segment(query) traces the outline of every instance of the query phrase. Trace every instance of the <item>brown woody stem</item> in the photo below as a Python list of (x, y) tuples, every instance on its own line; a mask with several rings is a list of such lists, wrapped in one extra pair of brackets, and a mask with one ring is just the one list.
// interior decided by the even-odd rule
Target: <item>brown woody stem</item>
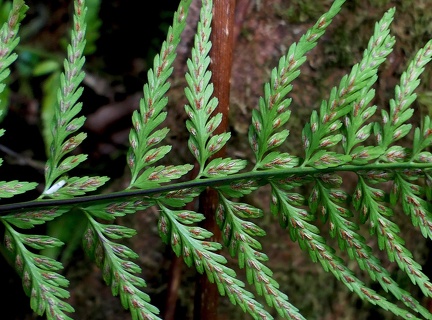
[[(215, 134), (226, 132), (228, 128), (228, 120), (232, 58), (234, 42), (234, 26), (235, 8), (236, 0), (215, 0), (213, 7), (212, 33), (211, 37), (212, 47), (210, 54), (212, 61), (210, 67), (212, 74), (212, 80), (214, 87), (214, 96), (217, 97), (219, 102), (215, 113), (222, 113), (222, 120), (219, 126), (215, 131)], [(194, 318), (197, 320), (201, 319), (212, 320), (217, 320), (217, 309), (219, 296), (216, 285), (210, 283), (206, 275), (204, 274), (198, 276), (196, 287)], [(200, 197), (200, 206), (205, 218), (203, 227), (213, 233), (212, 241), (221, 242), (221, 234), (215, 220), (215, 210), (218, 203), (218, 196), (216, 190), (208, 188)], [(223, 157), (227, 153), (224, 147), (212, 158)]]

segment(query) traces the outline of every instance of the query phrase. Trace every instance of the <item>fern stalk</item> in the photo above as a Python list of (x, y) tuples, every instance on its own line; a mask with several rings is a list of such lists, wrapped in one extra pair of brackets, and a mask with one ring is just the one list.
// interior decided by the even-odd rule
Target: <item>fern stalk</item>
[[(155, 196), (162, 196), (170, 192), (194, 189), (194, 188), (203, 189), (214, 186), (218, 188), (234, 186), (239, 182), (241, 186), (246, 182), (254, 182), (254, 184), (263, 185), (275, 179), (282, 179), (292, 177), (296, 175), (303, 175), (307, 176), (316, 172), (316, 168), (308, 168), (294, 167), (289, 169), (273, 170), (254, 172), (239, 173), (224, 177), (209, 178), (182, 182), (164, 185), (141, 190), (134, 190), (120, 191), (111, 193), (83, 196), (77, 198), (63, 199), (50, 199), (15, 203), (0, 205), (0, 216), (4, 215), (17, 210), (37, 210), (49, 207), (65, 206), (76, 205), (81, 203), (88, 204), (96, 204), (102, 201), (109, 200), (120, 200), (142, 196), (146, 197)], [(361, 166), (346, 164), (337, 168), (337, 172), (357, 172), (368, 177), (368, 173), (401, 170), (418, 169), (426, 171), (432, 167), (430, 163), (373, 163)], [(329, 168), (321, 170), (322, 173), (334, 172), (334, 169)]]

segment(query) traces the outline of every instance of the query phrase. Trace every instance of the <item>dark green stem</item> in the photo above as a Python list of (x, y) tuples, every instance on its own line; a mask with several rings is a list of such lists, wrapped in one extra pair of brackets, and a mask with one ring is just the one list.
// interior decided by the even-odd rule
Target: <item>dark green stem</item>
[(194, 180), (172, 184), (144, 190), (134, 190), (95, 195), (85, 196), (68, 199), (44, 200), (38, 200), (0, 205), (0, 216), (10, 212), (20, 210), (37, 209), (54, 206), (75, 205), (102, 201), (107, 200), (115, 200), (139, 196), (149, 196), (179, 190), (193, 188), (202, 188), (228, 185), (235, 182), (252, 180), (264, 185), (270, 180), (275, 180), (299, 174), (305, 175), (320, 174), (345, 171), (352, 172), (369, 171), (374, 170), (385, 171), (389, 171), (401, 169), (408, 169), (412, 170), (419, 169), (432, 169), (432, 163), (374, 163), (360, 166), (354, 165), (346, 165), (323, 169), (318, 169), (310, 167), (298, 167), (287, 169), (262, 171), (258, 171), (235, 174), (225, 177)]

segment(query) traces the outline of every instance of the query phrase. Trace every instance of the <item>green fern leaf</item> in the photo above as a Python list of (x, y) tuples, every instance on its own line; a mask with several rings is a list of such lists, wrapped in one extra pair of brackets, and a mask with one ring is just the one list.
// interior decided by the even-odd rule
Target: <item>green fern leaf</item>
[(71, 209), (65, 206), (61, 208), (55, 207), (50, 207), (45, 209), (41, 209), (30, 211), (16, 212), (12, 214), (5, 215), (1, 217), (2, 220), (14, 225), (19, 228), (26, 229), (32, 228), (36, 225), (44, 224), (45, 222), (50, 221), (60, 216)]
[[(179, 5), (178, 10), (174, 13), (173, 25), (169, 28), (166, 40), (163, 42), (160, 54), (155, 56), (154, 61), (153, 68), (148, 71), (148, 81), (143, 90), (144, 96), (140, 101), (140, 107), (139, 112), (135, 111), (132, 117), (133, 128), (130, 133), (129, 137), (131, 148), (128, 153), (128, 164), (131, 170), (132, 177), (129, 188), (147, 188), (155, 185), (144, 183), (149, 180), (157, 184), (179, 178), (192, 168), (188, 165), (172, 167), (173, 176), (165, 175), (162, 182), (161, 168), (155, 167), (147, 168), (148, 166), (161, 159), (171, 150), (171, 146), (163, 146), (155, 148), (167, 135), (169, 129), (165, 128), (154, 131), (165, 119), (167, 113), (162, 111), (169, 100), (164, 96), (170, 87), (170, 85), (167, 81), (172, 72), (172, 64), (176, 55), (175, 51), (180, 41), (180, 36), (186, 25), (186, 20), (191, 0), (182, 0)], [(154, 179), (149, 179), (149, 177), (154, 177)]]
[(37, 185), (37, 183), (20, 182), (15, 180), (13, 181), (0, 181), (0, 198), (9, 198), (21, 193), (24, 193), (35, 188)]
[(291, 204), (285, 192), (279, 187), (277, 183), (272, 183), (273, 205), (273, 212), (279, 212), (282, 216), (281, 220), (284, 224), (289, 226), (290, 234), (293, 239), (298, 241), (301, 248), (308, 251), (313, 261), (320, 262), (325, 271), (330, 271), (339, 280), (363, 299), (377, 305), (386, 310), (390, 310), (395, 314), (407, 318), (415, 317), (411, 313), (398, 307), (381, 296), (376, 292), (368, 287), (356, 277), (345, 265), (342, 259), (334, 254), (335, 250), (327, 245), (325, 239), (319, 235), (319, 229), (310, 223), (311, 218), (309, 213), (305, 210), (296, 206), (295, 204)]
[[(228, 262), (224, 257), (214, 252), (220, 249), (221, 245), (216, 243), (203, 240), (209, 238), (212, 234), (206, 230), (198, 227), (193, 227), (185, 226), (181, 217), (182, 212), (176, 212), (167, 208), (160, 203), (159, 206), (162, 210), (162, 214), (159, 221), (159, 231), (165, 242), (170, 243), (177, 256), (182, 256), (186, 264), (191, 267), (193, 264), (199, 273), (206, 273), (210, 281), (216, 284), (221, 295), (227, 295), (230, 300), (233, 304), (238, 304), (242, 309), (250, 314), (256, 319), (271, 318), (270, 314), (265, 310), (263, 306), (253, 299), (253, 295), (244, 289), (244, 284), (235, 278), (235, 272), (224, 265)], [(196, 216), (196, 218), (203, 218), (203, 216)]]
[(288, 108), (291, 103), (291, 99), (285, 98), (292, 88), (291, 82), (300, 74), (299, 68), (306, 60), (305, 55), (316, 46), (318, 40), (323, 34), (335, 15), (339, 12), (344, 1), (335, 1), (327, 13), (323, 14), (318, 20), (316, 24), (303, 35), (297, 44), (293, 44), (289, 49), (287, 55), (282, 57), (279, 61), (278, 68), (273, 69), (270, 82), (265, 85), (264, 90), (264, 97), (260, 99), (259, 106), (259, 110), (253, 111), (252, 120), (252, 124), (249, 130), (249, 140), (251, 147), (255, 154), (256, 162), (255, 168), (262, 168), (261, 162), (264, 156), (267, 152), (284, 143), (289, 134), (288, 130), (284, 129), (278, 132), (275, 131), (281, 128), (288, 121), (290, 114)]
[(292, 319), (303, 319), (298, 309), (288, 302), (288, 296), (279, 290), (279, 284), (272, 278), (273, 272), (262, 263), (269, 259), (265, 254), (258, 251), (262, 249), (260, 243), (252, 237), (265, 235), (265, 231), (255, 224), (240, 218), (257, 218), (263, 215), (262, 211), (247, 204), (237, 203), (232, 202), (226, 198), (220, 192), (220, 205), (216, 213), (217, 220), (222, 232), (224, 241), (232, 256), (238, 256), (239, 264), (240, 268), (246, 268), (246, 274), (247, 280), (250, 284), (254, 284), (258, 295), (264, 296), (267, 303), (270, 307), (274, 307), (282, 317)]
[(72, 319), (65, 314), (65, 312), (74, 312), (74, 309), (67, 303), (62, 300), (69, 298), (69, 292), (63, 288), (68, 286), (69, 282), (61, 275), (55, 272), (63, 268), (61, 263), (53, 259), (29, 251), (26, 246), (38, 249), (42, 249), (59, 246), (63, 244), (56, 239), (45, 236), (22, 234), (16, 231), (5, 221), (2, 221), (6, 228), (4, 239), (7, 250), (14, 262), (15, 268), (23, 280), (23, 289), (30, 298), (30, 304), (33, 310), (39, 315), (46, 313), (47, 319), (52, 319), (60, 317), (64, 319)]
[[(21, 21), (24, 17), (25, 13), (28, 8), (23, 1), (13, 1), (12, 8), (9, 14), (8, 21), (4, 22), (0, 30), (0, 94), (5, 88), (4, 80), (9, 76), (10, 72), (9, 66), (16, 60), (17, 56), (13, 51), (19, 42), (17, 35)], [(0, 198), (9, 198), (17, 194), (24, 193), (35, 188), (37, 185), (36, 183), (22, 182), (15, 181), (5, 182), (7, 181), (0, 182)], [(5, 132), (2, 128), (0, 132), (1, 137)], [(0, 166), (3, 160), (0, 159)], [(0, 115), (4, 112), (0, 111)]]
[(92, 210), (84, 210), (89, 222), (88, 227), (83, 238), (83, 246), (88, 254), (102, 270), (103, 279), (111, 287), (113, 296), (119, 295), (123, 308), (131, 310), (132, 319), (161, 319), (156, 315), (160, 311), (149, 303), (150, 297), (138, 288), (147, 286), (145, 281), (134, 274), (141, 273), (141, 268), (136, 264), (128, 260), (138, 258), (138, 255), (126, 246), (112, 241), (107, 238), (116, 240), (133, 236), (136, 232), (132, 229), (110, 225), (105, 225), (94, 220), (92, 216)]
[[(71, 152), (77, 148), (87, 136), (85, 133), (81, 132), (73, 136), (70, 136), (81, 128), (84, 123), (85, 117), (74, 118), (82, 110), (82, 104), (77, 102), (82, 94), (83, 88), (79, 86), (85, 75), (82, 69), (86, 59), (82, 56), (85, 48), (86, 14), (87, 9), (84, 1), (75, 1), (75, 7), (74, 22), (71, 37), (71, 43), (68, 47), (68, 56), (64, 63), (64, 73), (61, 74), (60, 81), (61, 88), (57, 94), (57, 107), (51, 128), (52, 140), (49, 151), (49, 155), (45, 169), (45, 189), (41, 197), (47, 196), (52, 198), (61, 197), (59, 198), (70, 197), (75, 194), (83, 194), (93, 190), (105, 183), (109, 179), (106, 177), (94, 177), (90, 184), (85, 183), (86, 178), (68, 177), (64, 176), (64, 174), (82, 162), (86, 160), (87, 155), (73, 156), (63, 159), (65, 155)], [(64, 185), (66, 187), (59, 193)]]

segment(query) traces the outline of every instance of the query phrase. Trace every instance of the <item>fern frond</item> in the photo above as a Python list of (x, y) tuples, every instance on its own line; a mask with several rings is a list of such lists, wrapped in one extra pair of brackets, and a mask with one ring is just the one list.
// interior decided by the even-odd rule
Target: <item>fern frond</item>
[(169, 243), (177, 256), (182, 256), (186, 264), (190, 267), (194, 265), (196, 269), (200, 274), (205, 272), (210, 282), (217, 284), (220, 295), (227, 295), (229, 299), (234, 305), (238, 304), (244, 312), (248, 312), (254, 319), (272, 319), (271, 316), (260, 303), (255, 300), (252, 293), (244, 289), (244, 283), (236, 278), (235, 271), (225, 266), (227, 260), (215, 251), (221, 249), (220, 243), (206, 241), (205, 239), (211, 237), (212, 233), (202, 228), (195, 226), (187, 226), (192, 222), (200, 222), (205, 216), (191, 212), (170, 210), (161, 203), (158, 203), (161, 213), (158, 225), (160, 234), (165, 243)]
[[(417, 318), (408, 311), (403, 309), (392, 303), (372, 289), (367, 287), (361, 280), (357, 278), (351, 270), (347, 268), (342, 259), (335, 254), (335, 250), (326, 244), (326, 240), (319, 234), (319, 229), (309, 222), (315, 220), (314, 216), (303, 208), (299, 207), (299, 200), (301, 200), (301, 196), (296, 196), (285, 190), (286, 186), (282, 186), (287, 181), (272, 181), (272, 200), (271, 207), (273, 214), (277, 214), (281, 216), (281, 222), (289, 228), (291, 238), (298, 241), (301, 248), (307, 251), (314, 262), (320, 262), (325, 271), (329, 271), (340, 281), (352, 291), (356, 293), (360, 298), (380, 307), (406, 319)], [(410, 300), (405, 302), (409, 304)]]
[[(389, 145), (407, 135), (411, 128), (411, 124), (404, 124), (412, 117), (414, 110), (410, 107), (417, 97), (414, 91), (420, 83), (419, 76), (423, 73), (425, 65), (432, 59), (432, 41), (429, 41), (425, 46), (418, 51), (413, 59), (409, 64), (407, 69), (401, 76), (400, 84), (395, 87), (395, 98), (390, 100), (390, 113), (384, 110), (382, 112), (383, 123), (381, 127), (377, 126), (377, 140), (379, 145), (387, 149)], [(387, 159), (388, 162), (392, 162), (393, 158)], [(396, 157), (396, 160), (403, 157)]]
[[(377, 137), (378, 143), (388, 149), (381, 160), (382, 162), (404, 162), (408, 160), (422, 162), (422, 157), (427, 157), (429, 153), (422, 153), (430, 145), (429, 130), (430, 123), (429, 118), (425, 118), (424, 123), (423, 136), (420, 135), (420, 129), (416, 127), (415, 134), (415, 140), (412, 150), (396, 145), (390, 146), (394, 142), (407, 135), (413, 125), (405, 123), (410, 119), (415, 111), (410, 107), (412, 103), (416, 98), (414, 91), (420, 83), (419, 76), (424, 70), (425, 65), (432, 59), (432, 41), (429, 41), (423, 48), (419, 50), (409, 65), (406, 71), (402, 74), (400, 85), (396, 86), (395, 91), (395, 99), (390, 100), (390, 115), (385, 111), (382, 112), (383, 116), (383, 122), (382, 129), (377, 125)], [(430, 203), (421, 198), (425, 195), (422, 187), (414, 182), (423, 170), (409, 169), (402, 172), (396, 172), (391, 195), (392, 204), (395, 204), (398, 196), (400, 196), (403, 209), (405, 213), (411, 217), (413, 225), (419, 227), (423, 235), (432, 239), (432, 220), (431, 216), (432, 210)]]
[(219, 226), (222, 231), (224, 243), (229, 249), (231, 256), (238, 256), (239, 264), (239, 268), (246, 268), (246, 274), (248, 282), (255, 285), (256, 290), (258, 294), (264, 296), (267, 303), (270, 307), (274, 307), (281, 316), (288, 319), (304, 319), (297, 308), (288, 302), (288, 296), (279, 290), (279, 284), (272, 277), (273, 273), (263, 262), (268, 260), (267, 254), (257, 251), (261, 249), (261, 244), (252, 237), (257, 236), (265, 236), (265, 231), (255, 224), (241, 218), (249, 219), (261, 217), (263, 214), (262, 210), (255, 208), (249, 204), (232, 202), (219, 192), (219, 201), (220, 203), (216, 212), (216, 218)]
[(156, 314), (160, 313), (157, 308), (150, 304), (150, 297), (138, 288), (147, 286), (145, 282), (142, 278), (134, 275), (141, 272), (141, 268), (130, 260), (138, 257), (138, 255), (126, 246), (110, 240), (110, 239), (117, 240), (131, 237), (136, 234), (135, 230), (125, 227), (114, 225), (106, 225), (96, 221), (92, 216), (94, 211), (88, 209), (83, 211), (87, 217), (89, 224), (83, 238), (83, 245), (86, 251), (89, 255), (101, 269), (104, 281), (111, 287), (113, 296), (119, 295), (123, 307), (130, 310), (133, 320), (156, 319), (160, 319)]
[[(399, 229), (390, 219), (394, 212), (385, 201), (384, 193), (378, 189), (369, 186), (366, 179), (372, 183), (384, 181), (392, 181), (393, 185), (390, 195), (390, 205), (396, 205), (399, 197), (402, 204), (403, 211), (412, 217), (413, 226), (419, 226), (425, 237), (430, 236), (431, 224), (427, 217), (430, 216), (430, 204), (424, 200), (425, 193), (420, 185), (412, 182), (420, 178), (421, 169), (406, 169), (402, 171), (386, 172), (370, 172), (365, 173), (359, 172), (359, 180), (353, 197), (355, 208), (361, 212), (361, 222), (364, 223), (369, 217), (372, 232), (377, 234), (380, 249), (385, 249), (391, 261), (396, 261), (401, 270), (405, 271), (411, 280), (420, 287), (425, 295), (430, 296), (432, 287), (429, 279), (421, 270), (419, 264), (414, 261), (411, 253), (404, 245), (404, 240), (398, 236)], [(390, 101), (390, 116), (386, 111), (382, 111), (383, 121), (383, 126), (375, 125), (375, 130), (379, 147), (383, 156), (376, 162), (402, 162), (422, 159), (421, 155), (427, 157), (427, 153), (421, 153), (431, 143), (424, 129), (424, 135), (420, 137), (420, 129), (416, 128), (412, 152), (400, 146), (391, 146), (394, 142), (407, 135), (411, 128), (411, 124), (403, 124), (413, 115), (413, 110), (409, 107), (415, 97), (414, 90), (419, 84), (418, 77), (424, 69), (424, 65), (430, 60), (431, 53), (430, 49), (431, 41), (425, 47), (418, 51), (415, 57), (401, 77), (401, 85), (396, 87), (396, 99)], [(429, 126), (429, 122), (426, 118), (423, 125)], [(363, 157), (369, 161), (377, 157)], [(393, 280), (388, 279), (386, 283), (390, 284)], [(394, 284), (390, 286), (390, 290), (395, 288)], [(368, 153), (363, 149), (363, 155)]]
[(55, 238), (47, 236), (23, 234), (15, 230), (13, 226), (23, 229), (30, 229), (37, 225), (43, 224), (56, 218), (70, 210), (67, 206), (60, 208), (52, 207), (40, 210), (17, 212), (2, 216), (0, 219), (5, 227), (4, 242), (7, 253), (13, 262), (15, 268), (22, 280), (24, 291), (30, 298), (30, 302), (31, 308), (41, 317), (45, 312), (47, 319), (72, 319), (63, 312), (74, 312), (74, 310), (67, 302), (63, 301), (69, 297), (69, 292), (65, 289), (70, 282), (57, 272), (63, 268), (61, 263), (44, 255), (36, 254), (28, 250), (26, 246), (39, 250), (63, 246), (62, 242)]
[(411, 217), (412, 224), (417, 227), (419, 227), (424, 237), (432, 238), (432, 207), (430, 202), (424, 199), (425, 194), (422, 187), (410, 181), (413, 175), (415, 177), (418, 173), (407, 170), (405, 173), (395, 173), (395, 179), (393, 183), (392, 194), (391, 192), (392, 198), (396, 203), (397, 196), (400, 196), (400, 200), (404, 212)]
[[(375, 90), (371, 88), (377, 78), (377, 71), (379, 66), (384, 62), (386, 58), (391, 52), (395, 43), (395, 39), (389, 33), (389, 28), (393, 18), (395, 10), (391, 8), (376, 25), (374, 29), (374, 34), (369, 41), (368, 46), (364, 53), (362, 61), (358, 65), (354, 66), (352, 73), (359, 68), (371, 78), (369, 82), (362, 85), (360, 84), (361, 91), (357, 98), (353, 101), (351, 109), (344, 119), (342, 146), (346, 154), (352, 157), (352, 163), (357, 164), (363, 164), (379, 157), (386, 150), (380, 146), (359, 146), (354, 149), (353, 148), (367, 140), (372, 132), (374, 123), (364, 124), (376, 113), (377, 106), (368, 106), (375, 94)], [(355, 91), (354, 88), (344, 88), (344, 90)]]
[(261, 169), (284, 168), (289, 168), (298, 164), (299, 160), (295, 157), (279, 152), (273, 152), (269, 154), (263, 159), (264, 155), (271, 150), (276, 148), (284, 143), (290, 132), (286, 129), (281, 129), (284, 124), (289, 120), (291, 99), (286, 98), (292, 89), (292, 81), (298, 77), (300, 73), (299, 68), (306, 60), (306, 54), (316, 46), (318, 40), (322, 36), (334, 17), (340, 10), (344, 0), (335, 0), (328, 11), (319, 18), (315, 25), (306, 32), (300, 39), (297, 44), (291, 45), (286, 56), (283, 56), (279, 61), (278, 67), (272, 70), (270, 82), (265, 84), (264, 91), (264, 97), (260, 98), (259, 103), (259, 110), (252, 110), (252, 124), (249, 129), (249, 143), (255, 155), (256, 164), (254, 168)]
[(17, 37), (19, 29), (20, 23), (24, 17), (28, 7), (23, 0), (14, 0), (12, 4), (12, 8), (9, 14), (8, 19), (2, 26), (0, 30), (0, 92), (2, 92), (5, 87), (4, 80), (9, 76), (10, 72), (9, 66), (16, 60), (17, 56), (13, 51), (18, 44), (20, 39)]
[(365, 179), (360, 176), (356, 191), (354, 192), (353, 203), (355, 207), (361, 214), (361, 222), (364, 223), (369, 217), (371, 233), (376, 233), (378, 240), (379, 248), (386, 251), (390, 261), (396, 261), (401, 270), (406, 272), (412, 282), (420, 287), (424, 295), (431, 296), (432, 290), (432, 285), (428, 277), (423, 273), (420, 265), (414, 260), (411, 252), (404, 246), (405, 242), (398, 234), (400, 230), (398, 226), (389, 219), (394, 215), (393, 210), (386, 206), (384, 192), (380, 190), (367, 185)]
[(189, 118), (186, 122), (186, 127), (190, 134), (188, 142), (189, 149), (198, 162), (199, 167), (199, 171), (196, 178), (207, 177), (226, 176), (237, 172), (243, 169), (246, 165), (246, 161), (237, 159), (225, 158), (219, 158), (213, 159), (208, 163), (209, 159), (225, 146), (230, 137), (230, 133), (226, 132), (214, 134), (215, 129), (219, 126), (222, 120), (222, 114), (212, 115), (218, 104), (218, 98), (213, 95), (213, 84), (210, 82), (212, 73), (208, 70), (210, 63), (209, 53), (212, 45), (210, 41), (213, 1), (203, 1), (200, 14), (195, 41), (192, 51), (192, 58), (187, 60), (188, 70), (185, 77), (189, 86), (185, 88), (185, 94), (189, 103), (185, 106), (185, 110)]
[(59, 207), (51, 206), (53, 207), (41, 208), (33, 210), (24, 210), (19, 212), (15, 212), (12, 214), (8, 214), (1, 217), (1, 220), (9, 223), (14, 225), (19, 228), (24, 229), (31, 229), (36, 225), (40, 225), (52, 220), (56, 218), (69, 211), (71, 207), (65, 206)]
[[(346, 249), (351, 259), (355, 259), (358, 263), (361, 269), (366, 270), (369, 274), (372, 280), (379, 282), (385, 291), (390, 291), (397, 299), (402, 301), (409, 307), (427, 317), (430, 315), (428, 311), (406, 291), (400, 288), (396, 281), (392, 279), (388, 271), (384, 268), (379, 260), (372, 254), (372, 250), (366, 243), (366, 239), (357, 233), (359, 226), (350, 220), (353, 215), (350, 211), (337, 203), (342, 203), (346, 204), (347, 194), (339, 190), (327, 188), (324, 183), (318, 181), (315, 188), (316, 196), (322, 204), (320, 210), (324, 219), (328, 216), (330, 224), (330, 233), (332, 237), (337, 237), (340, 249)], [(425, 275), (422, 276), (427, 279)]]
[[(24, 193), (35, 188), (37, 185), (37, 183), (24, 182), (20, 182), (20, 181), (15, 180), (13, 181), (0, 181), (0, 198), (9, 198), (14, 196), (18, 194)], [(1, 158), (0, 160), (0, 166), (1, 164)]]
[[(87, 159), (87, 156), (82, 154), (74, 155), (64, 158), (68, 154), (77, 148), (87, 136), (84, 132), (71, 136), (84, 125), (85, 116), (76, 117), (82, 108), (82, 103), (77, 102), (82, 94), (83, 89), (80, 85), (85, 75), (82, 69), (85, 62), (83, 55), (86, 41), (85, 40), (86, 22), (85, 17), (87, 9), (84, 0), (74, 1), (73, 27), (71, 37), (71, 43), (68, 47), (68, 56), (64, 63), (64, 73), (62, 73), (60, 81), (61, 85), (57, 95), (58, 104), (52, 124), (51, 131), (53, 137), (48, 158), (45, 169), (45, 189), (40, 198), (47, 196), (53, 198), (63, 198), (72, 197), (73, 194), (82, 194), (94, 190), (104, 184), (110, 178), (104, 177), (93, 177), (91, 184), (86, 184), (87, 179), (74, 177), (69, 178), (64, 174)], [(62, 188), (66, 192), (57, 192)]]
[[(362, 125), (375, 113), (376, 107), (366, 107), (373, 97), (374, 92), (371, 87), (377, 78), (376, 74), (378, 66), (385, 61), (386, 56), (391, 52), (394, 40), (389, 34), (389, 27), (394, 14), (394, 9), (390, 9), (376, 26), (374, 35), (371, 39), (360, 64), (354, 66), (349, 79), (358, 79), (358, 84), (353, 81), (343, 77), (339, 90), (332, 89), (332, 96), (327, 104), (322, 105), (319, 120), (317, 114), (312, 114), (310, 126), (306, 126), (304, 133), (306, 143), (306, 159), (308, 159), (308, 151), (311, 141), (316, 140), (311, 150), (321, 150), (310, 159), (319, 159), (319, 163), (313, 161), (313, 166), (326, 167), (330, 156), (332, 165), (339, 165), (344, 163), (344, 159), (334, 153), (330, 154), (322, 149), (333, 146), (344, 138), (343, 145), (345, 152), (351, 156), (354, 163), (362, 164), (377, 158), (386, 151), (387, 145), (367, 148), (362, 147), (352, 148), (357, 144), (361, 143), (369, 137), (373, 124)], [(356, 259), (360, 267), (368, 271), (371, 278), (378, 281), (386, 291), (390, 291), (398, 299), (402, 301), (409, 307), (428, 318), (429, 312), (407, 292), (399, 288), (396, 282), (390, 278), (389, 274), (381, 265), (378, 259), (371, 254), (371, 248), (365, 244), (365, 239), (355, 231), (360, 228), (348, 219), (353, 216), (351, 212), (337, 203), (346, 203), (347, 196), (342, 190), (332, 189), (333, 185), (328, 186), (320, 180), (317, 180), (311, 196), (312, 213), (316, 211), (318, 203), (324, 220), (330, 219), (330, 235), (338, 238), (339, 246), (348, 250), (351, 259)], [(341, 128), (342, 122), (333, 122), (341, 115), (346, 115), (344, 131), (347, 133), (345, 137), (337, 134), (328, 139), (323, 137), (333, 126), (337, 129)], [(350, 112), (338, 111), (338, 103), (352, 109)], [(408, 127), (404, 126), (404, 130), (397, 135), (406, 135)], [(361, 95), (356, 99), (355, 95), (361, 87)], [(325, 130), (319, 133), (321, 125), (325, 126)], [(335, 98), (337, 91), (342, 98)], [(425, 283), (424, 274), (421, 283)], [(325, 109), (331, 104), (330, 110)], [(398, 138), (392, 135), (392, 139)], [(320, 138), (312, 138), (316, 135)], [(319, 146), (315, 143), (319, 140)], [(347, 157), (346, 161), (352, 160)]]
[[(28, 8), (22, 0), (17, 0), (12, 2), (12, 8), (9, 14), (8, 19), (2, 26), (0, 30), (0, 93), (5, 90), (4, 80), (9, 76), (10, 72), (9, 66), (16, 60), (17, 54), (12, 52), (18, 44), (20, 39), (17, 36), (19, 29), (20, 23), (24, 17)], [(0, 181), (0, 198), (10, 198), (17, 194), (24, 193), (35, 188), (38, 184), (36, 183), (13, 181), (5, 182), (7, 181)], [(0, 137), (4, 134), (5, 130), (0, 129)], [(0, 166), (3, 160), (0, 158)], [(1, 116), (2, 111), (0, 111)]]
[[(4, 241), (8, 257), (22, 278), (25, 292), (30, 296), (32, 309), (39, 315), (45, 314), (48, 319), (70, 319), (66, 314), (74, 310), (66, 301), (68, 282), (59, 272), (63, 264), (35, 251), (62, 246), (62, 242), (52, 237), (22, 233), (15, 229), (30, 229), (59, 217), (67, 212), (82, 213), (87, 225), (83, 237), (84, 250), (102, 271), (103, 279), (134, 319), (158, 319), (159, 310), (151, 303), (149, 295), (143, 291), (146, 281), (139, 277), (141, 266), (131, 261), (139, 256), (121, 241), (137, 235), (135, 230), (115, 223), (117, 218), (154, 206), (159, 210), (158, 228), (160, 237), (189, 266), (206, 275), (229, 300), (255, 319), (272, 319), (271, 315), (238, 278), (234, 270), (227, 266), (227, 260), (220, 252), (222, 244), (209, 240), (214, 234), (199, 226), (205, 215), (183, 206), (199, 197), (208, 187), (216, 191), (219, 200), (215, 214), (228, 253), (238, 259), (240, 269), (245, 269), (247, 281), (280, 317), (290, 319), (305, 319), (280, 289), (271, 269), (266, 265), (268, 258), (258, 238), (266, 235), (255, 218), (262, 218), (264, 211), (240, 199), (265, 185), (269, 186), (271, 194), (270, 213), (279, 218), (279, 223), (310, 257), (360, 298), (405, 319), (432, 318), (432, 314), (390, 275), (361, 232), (362, 225), (368, 222), (370, 234), (376, 234), (379, 247), (428, 298), (432, 298), (432, 283), (407, 247), (393, 216), (400, 211), (408, 216), (425, 238), (432, 239), (432, 152), (432, 125), (428, 115), (414, 131), (413, 145), (408, 147), (398, 141), (411, 133), (414, 110), (411, 106), (425, 66), (432, 58), (432, 40), (416, 53), (395, 89), (395, 98), (390, 101), (389, 111), (381, 111), (382, 123), (374, 122), (378, 106), (373, 105), (378, 69), (386, 60), (396, 43), (389, 30), (396, 10), (390, 8), (375, 26), (374, 32), (361, 59), (330, 93), (302, 130), (303, 156), (280, 151), (290, 134), (287, 125), (290, 118), (291, 91), (309, 52), (313, 49), (343, 4), (344, 0), (335, 0), (330, 8), (287, 52), (272, 71), (269, 82), (264, 85), (264, 94), (253, 113), (247, 137), (254, 156), (252, 168), (246, 171), (247, 160), (216, 156), (230, 138), (230, 132), (216, 133), (224, 115), (214, 114), (219, 102), (213, 91), (210, 52), (212, 45), (210, 40), (213, 0), (203, 0), (193, 48), (187, 66), (185, 95), (188, 101), (184, 108), (188, 117), (185, 126), (190, 134), (187, 144), (198, 165), (198, 176), (186, 182), (172, 182), (183, 177), (194, 167), (190, 164), (157, 164), (167, 159), (172, 147), (163, 143), (170, 130), (164, 126), (173, 64), (192, 0), (181, 0), (160, 52), (154, 59), (138, 110), (133, 113), (127, 161), (131, 174), (129, 186), (120, 192), (85, 196), (108, 181), (107, 177), (69, 177), (69, 172), (85, 161), (87, 156), (76, 151), (87, 135), (80, 131), (86, 119), (80, 113), (86, 38), (86, 8), (84, 0), (75, 0), (72, 34), (58, 93), (58, 103), (51, 131), (53, 136), (45, 173), (45, 188), (41, 196), (33, 201), (0, 205), (0, 219), (5, 228)], [(3, 81), (9, 74), (9, 66), (17, 57), (12, 52), (19, 40), (16, 36), (19, 24), (27, 8), (22, 0), (15, 0), (9, 18), (0, 31), (0, 91), (4, 89)], [(319, 217), (329, 228), (329, 234), (370, 279), (381, 285), (380, 291), (362, 281), (323, 236), (317, 225)], [(0, 199), (35, 188), (36, 183), (13, 181), (0, 182)], [(342, 171), (352, 172), (358, 177), (352, 194), (343, 187)], [(382, 182), (392, 187), (388, 192), (379, 186)]]
[(65, 314), (65, 312), (74, 312), (74, 309), (65, 301), (69, 296), (69, 292), (63, 288), (68, 287), (69, 281), (57, 272), (63, 268), (62, 264), (55, 260), (42, 255), (36, 254), (28, 250), (26, 246), (36, 249), (45, 249), (47, 248), (61, 246), (63, 243), (54, 238), (46, 236), (22, 234), (14, 230), (6, 220), (1, 219), (6, 228), (4, 239), (6, 249), (14, 262), (14, 266), (22, 280), (23, 287), (25, 292), (30, 298), (30, 304), (32, 308), (41, 317), (45, 312), (47, 319), (72, 319)]
[[(380, 21), (375, 25), (375, 32), (371, 39), (360, 63), (355, 65), (349, 75), (343, 77), (338, 88), (332, 88), (328, 101), (323, 101), (320, 107), (320, 113), (313, 112), (310, 121), (305, 127), (303, 131), (303, 141), (305, 152), (305, 158), (302, 166), (310, 165), (317, 168), (324, 168), (329, 166), (338, 166), (350, 162), (352, 158), (359, 157), (355, 153), (350, 156), (336, 153), (325, 149), (333, 146), (342, 141), (343, 135), (334, 133), (342, 126), (341, 118), (347, 115), (353, 108), (353, 103), (359, 96), (362, 89), (368, 92), (377, 79), (377, 71), (379, 66), (384, 62), (387, 55), (391, 52), (394, 41), (394, 37), (389, 35), (389, 27), (393, 19), (395, 8), (388, 10)], [(346, 119), (349, 126), (349, 118)]]
[(173, 70), (172, 64), (176, 56), (176, 50), (181, 38), (181, 34), (185, 27), (187, 14), (192, 0), (181, 0), (177, 10), (174, 14), (173, 23), (169, 29), (166, 40), (163, 42), (160, 54), (156, 55), (153, 62), (153, 68), (148, 71), (148, 81), (143, 88), (144, 96), (140, 101), (140, 110), (134, 112), (132, 118), (133, 127), (130, 132), (129, 139), (131, 148), (128, 152), (127, 161), (131, 171), (131, 179), (129, 188), (146, 188), (158, 186), (162, 183), (179, 178), (192, 169), (191, 165), (185, 165), (173, 166), (169, 168), (155, 167), (149, 166), (161, 159), (171, 150), (171, 146), (164, 145), (156, 148), (169, 132), (169, 128), (163, 128), (156, 130), (161, 123), (165, 120), (167, 113), (162, 110), (167, 106), (168, 99), (165, 95), (170, 87), (168, 79)]

